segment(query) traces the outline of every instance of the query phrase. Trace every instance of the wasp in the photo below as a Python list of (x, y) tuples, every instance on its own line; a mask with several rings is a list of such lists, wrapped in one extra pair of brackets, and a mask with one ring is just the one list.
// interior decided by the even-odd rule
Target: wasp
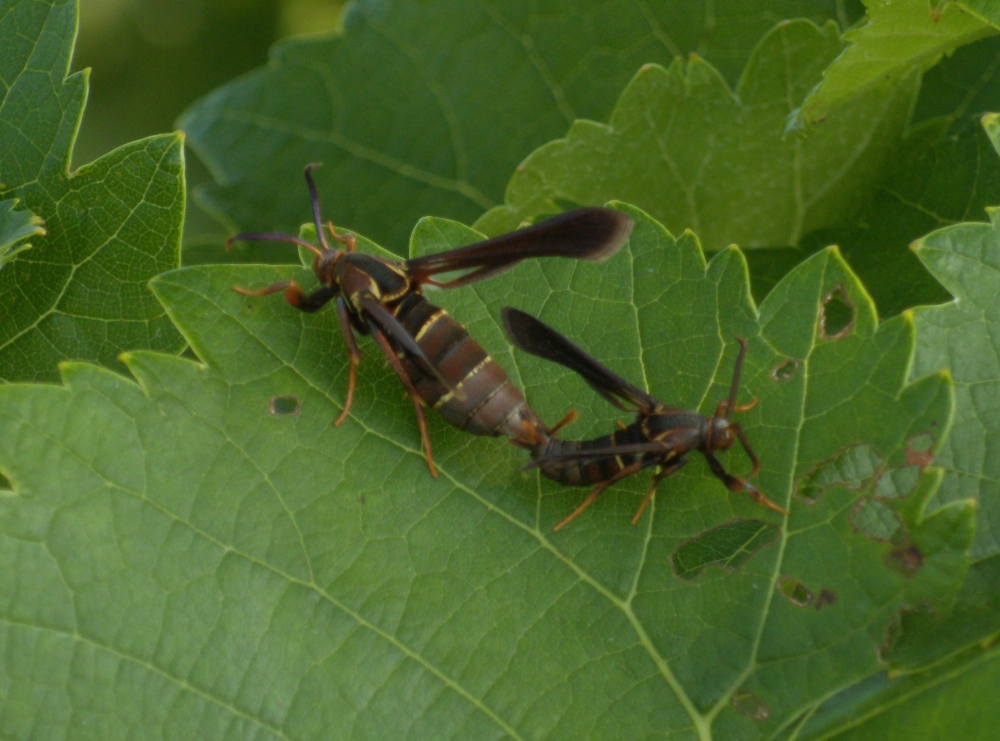
[[(504, 371), (455, 319), (423, 296), (423, 285), (454, 289), (494, 276), (529, 258), (552, 256), (601, 261), (616, 253), (631, 235), (632, 219), (624, 213), (605, 208), (579, 208), (517, 231), (460, 248), (407, 260), (393, 260), (357, 251), (355, 235), (338, 233), (330, 221), (324, 230), (317, 191), (311, 172), (317, 165), (308, 165), (305, 174), (319, 246), (293, 236), (279, 233), (239, 233), (227, 241), (227, 246), (237, 240), (282, 241), (300, 245), (314, 254), (312, 269), (321, 286), (308, 294), (293, 280), (280, 281), (255, 291), (235, 285), (233, 290), (245, 296), (262, 297), (282, 290), (288, 303), (303, 312), (315, 312), (333, 300), (349, 359), (348, 387), (343, 410), (334, 425), (344, 422), (352, 405), (361, 354), (355, 334), (371, 335), (402, 383), (413, 404), (428, 468), (436, 476), (424, 407), (436, 409), (447, 422), (474, 435), (507, 436), (514, 444), (526, 447), (560, 427), (546, 428)], [(439, 281), (433, 276), (465, 270), (451, 280)], [(331, 247), (325, 234), (344, 248)]]
[(623, 379), (555, 330), (532, 316), (506, 306), (502, 311), (502, 320), (507, 334), (513, 344), (523, 351), (560, 364), (579, 374), (597, 393), (619, 409), (635, 412), (635, 421), (609, 434), (589, 441), (567, 441), (540, 433), (531, 447), (532, 462), (524, 468), (537, 467), (547, 477), (567, 486), (595, 486), (580, 506), (553, 528), (558, 531), (579, 516), (609, 487), (627, 477), (654, 466), (659, 467), (649, 490), (632, 519), (632, 525), (638, 522), (661, 481), (681, 469), (688, 461), (688, 454), (695, 449), (704, 456), (712, 473), (732, 492), (746, 492), (753, 500), (785, 515), (787, 511), (771, 501), (745, 479), (728, 473), (714, 453), (730, 448), (738, 439), (752, 463), (751, 479), (760, 470), (760, 463), (740, 425), (730, 419), (733, 413), (748, 411), (756, 405), (757, 399), (743, 406), (736, 404), (742, 368), (747, 348), (745, 340), (736, 338), (740, 346), (733, 375), (728, 399), (719, 403), (712, 417), (666, 405)]

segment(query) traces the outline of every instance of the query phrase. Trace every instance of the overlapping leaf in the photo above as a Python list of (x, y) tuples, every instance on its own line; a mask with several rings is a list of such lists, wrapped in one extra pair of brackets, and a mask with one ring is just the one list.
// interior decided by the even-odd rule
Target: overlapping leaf
[(509, 174), (533, 149), (561, 135), (575, 118), (605, 120), (629, 79), (646, 63), (669, 64), (675, 57), (695, 52), (712, 63), (731, 84), (738, 78), (754, 45), (776, 22), (796, 17), (851, 22), (841, 3), (825, 0), (723, 0), (676, 3), (637, 3), (626, 0), (463, 3), (456, 0), (362, 0), (352, 5), (344, 21), (344, 37), (286, 41), (274, 48), (270, 66), (227, 85), (196, 104), (179, 122), (218, 184), (198, 192), (199, 201), (235, 229), (291, 231), (308, 218), (308, 209), (298, 196), (304, 163), (320, 160), (326, 164), (316, 175), (337, 220), (402, 253), (413, 222), (429, 213), (470, 222), (501, 201)]
[(0, 201), (0, 267), (11, 259), (19, 252), (31, 247), (25, 240), (33, 236), (44, 235), (43, 221), (29, 211), (16, 210), (17, 199)]
[[(904, 386), (913, 344), (913, 324), (906, 315), (878, 326), (871, 302), (834, 249), (799, 265), (755, 310), (740, 252), (726, 249), (706, 265), (694, 236), (673, 237), (635, 210), (637, 224), (628, 248), (604, 265), (534, 261), (474, 287), (435, 294), (504, 365), (547, 420), (574, 406), (583, 413), (571, 434), (594, 435), (612, 429), (613, 411), (573, 375), (508, 349), (496, 320), (504, 302), (538, 314), (662, 399), (708, 412), (726, 394), (739, 335), (751, 343), (740, 399), (761, 398), (742, 421), (764, 464), (756, 483), (792, 511), (787, 520), (720, 486), (699, 459), (666, 483), (638, 528), (627, 521), (648, 481), (639, 477), (614, 488), (569, 529), (549, 530), (583, 495), (517, 471), (525, 456), (499, 439), (472, 438), (432, 418), (431, 431), (441, 478), (429, 478), (409, 404), (367, 340), (353, 414), (341, 428), (332, 427), (346, 388), (344, 349), (330, 311), (305, 316), (275, 297), (251, 300), (229, 290), (291, 277), (312, 286), (311, 274), (296, 267), (227, 266), (188, 268), (157, 278), (154, 289), (204, 364), (143, 351), (126, 359), (139, 384), (86, 364), (63, 365), (64, 386), (0, 387), (0, 467), (16, 490), (2, 501), (0, 557), (12, 578), (0, 583), (0, 619), (5, 641), (3, 727), (25, 729), (43, 716), (54, 733), (88, 722), (109, 740), (160, 727), (169, 737), (352, 738), (631, 738), (660, 735), (705, 739), (767, 738), (836, 690), (879, 671), (877, 650), (896, 611), (909, 604), (948, 605), (964, 572), (974, 513), (964, 500), (924, 514), (942, 473), (927, 464), (943, 440), (951, 414), (951, 386), (944, 374)], [(452, 222), (425, 219), (413, 234), (413, 250), (440, 249), (473, 240), (476, 233)], [(734, 451), (723, 457), (730, 469), (746, 473), (747, 461)]]
[(891, 316), (916, 305), (938, 303), (950, 297), (908, 248), (910, 243), (931, 231), (963, 221), (987, 221), (985, 207), (1000, 202), (1000, 160), (978, 121), (984, 111), (1000, 109), (1000, 37), (995, 36), (967, 45), (924, 75), (914, 117), (918, 123), (899, 144), (872, 198), (850, 227), (818, 230), (804, 237), (798, 251), (780, 249), (755, 251), (749, 255), (755, 296), (764, 296), (783, 275), (807, 255), (830, 244), (838, 244), (854, 270), (870, 290), (882, 316)]
[(16, 196), (24, 207), (45, 221), (47, 235), (34, 237), (31, 251), (23, 251), (0, 272), (0, 380), (58, 379), (57, 363), (64, 358), (88, 359), (114, 367), (117, 354), (127, 348), (180, 349), (181, 339), (145, 285), (153, 275), (178, 265), (184, 198), (182, 141), (176, 134), (156, 137), (126, 145), (70, 175), (69, 162), (86, 95), (87, 79), (83, 72), (67, 76), (76, 30), (76, 0), (0, 0), (0, 181), (6, 197)]
[(949, 54), (963, 45), (998, 32), (1000, 28), (1000, 13), (989, 0), (973, 0), (969, 2), (942, 2), (935, 7), (927, 0), (865, 0), (867, 15), (863, 24), (846, 32), (843, 38), (851, 43), (844, 52), (824, 73), (822, 82), (807, 98), (798, 113), (799, 120), (809, 123), (821, 122), (843, 102), (883, 84), (886, 79), (898, 79), (910, 73), (914, 67), (929, 68), (939, 61), (943, 54)]
[[(1000, 474), (995, 447), (998, 436), (997, 396), (1000, 391), (997, 296), (1000, 286), (1000, 235), (997, 210), (992, 210), (993, 224), (960, 224), (932, 233), (917, 243), (917, 256), (957, 299), (952, 303), (935, 307), (920, 307), (915, 313), (919, 334), (914, 377), (930, 372), (934, 368), (949, 367), (956, 383), (956, 425), (939, 458), (947, 473), (938, 496), (940, 503), (968, 497), (978, 500), (979, 511), (975, 542), (972, 547), (970, 573), (959, 594), (954, 611), (943, 617), (925, 609), (903, 616), (900, 639), (888, 656), (897, 665), (908, 669), (1000, 634)], [(1000, 138), (1000, 126), (995, 115), (985, 120), (995, 140)]]
[(872, 678), (805, 716), (793, 730), (781, 737), (782, 741), (871, 741), (910, 741), (923, 738), (948, 739), (958, 737), (974, 739), (993, 739), (1000, 720), (1000, 707), (989, 701), (1000, 679), (1000, 648), (994, 647), (984, 649), (976, 648), (941, 665), (901, 678), (889, 679), (884, 673)]
[(615, 197), (639, 204), (676, 232), (693, 228), (707, 249), (718, 250), (736, 242), (745, 247), (793, 246), (811, 230), (847, 223), (871, 196), (904, 129), (918, 88), (915, 75), (895, 87), (883, 86), (840, 110), (808, 138), (784, 136), (785, 119), (820, 78), (823, 69), (840, 53), (841, 45), (835, 23), (820, 28), (807, 21), (796, 21), (776, 27), (757, 45), (734, 93), (710, 65), (699, 59), (674, 62), (669, 69), (647, 65), (626, 88), (608, 124), (577, 120), (566, 136), (537, 150), (520, 166), (507, 187), (506, 204), (485, 214), (476, 225), (490, 234), (506, 232), (524, 219), (555, 210), (565, 203), (595, 204)]

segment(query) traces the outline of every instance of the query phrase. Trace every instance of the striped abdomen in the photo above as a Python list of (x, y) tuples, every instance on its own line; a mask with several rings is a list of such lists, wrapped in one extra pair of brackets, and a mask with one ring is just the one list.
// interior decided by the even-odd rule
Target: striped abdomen
[(639, 444), (648, 442), (648, 438), (642, 427), (641, 421), (637, 421), (611, 434), (587, 441), (572, 441), (551, 439), (545, 444), (532, 448), (532, 460), (540, 461), (539, 468), (544, 476), (568, 486), (586, 486), (599, 484), (609, 480), (625, 467), (651, 454), (648, 453), (631, 453), (590, 458), (555, 457), (582, 451), (607, 449), (623, 445)]
[(504, 371), (468, 333), (463, 326), (420, 294), (411, 292), (393, 308), (395, 314), (429, 359), (456, 390), (450, 391), (407, 356), (402, 357), (402, 362), (422, 400), (430, 407), (436, 409), (448, 422), (465, 431), (478, 435), (505, 436), (524, 447), (538, 442), (532, 431), (546, 429)]

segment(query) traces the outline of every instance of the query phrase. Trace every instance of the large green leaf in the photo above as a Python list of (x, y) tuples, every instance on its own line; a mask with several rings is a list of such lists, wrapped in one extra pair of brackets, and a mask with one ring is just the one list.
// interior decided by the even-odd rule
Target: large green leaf
[(18, 199), (0, 201), (0, 268), (19, 252), (29, 248), (31, 245), (23, 242), (30, 237), (44, 235), (43, 220), (29, 211), (15, 210)]
[[(709, 412), (726, 393), (739, 335), (751, 344), (740, 399), (761, 398), (742, 421), (764, 465), (756, 481), (770, 497), (792, 508), (787, 519), (723, 488), (699, 458), (665, 484), (639, 527), (627, 522), (649, 479), (639, 477), (615, 487), (567, 530), (550, 530), (584, 494), (517, 471), (525, 456), (501, 440), (475, 438), (430, 420), (440, 479), (428, 477), (409, 403), (368, 340), (350, 420), (334, 429), (346, 382), (344, 348), (331, 312), (302, 315), (277, 298), (249, 299), (229, 290), (289, 277), (314, 286), (310, 273), (299, 267), (225, 266), (189, 268), (157, 277), (153, 288), (204, 364), (145, 351), (126, 356), (138, 384), (88, 364), (64, 364), (62, 386), (10, 385), (0, 388), (0, 464), (16, 491), (0, 500), (0, 557), (10, 578), (0, 583), (0, 623), (5, 649), (0, 723), (14, 735), (43, 725), (56, 735), (85, 726), (102, 739), (151, 734), (169, 738), (633, 738), (664, 735), (703, 740), (768, 737), (835, 692), (881, 671), (877, 650), (895, 613), (919, 602), (947, 606), (964, 572), (975, 513), (963, 500), (924, 514), (942, 473), (928, 464), (950, 425), (952, 390), (944, 373), (904, 386), (914, 342), (912, 321), (905, 315), (880, 326), (865, 292), (832, 248), (808, 259), (781, 282), (757, 311), (750, 299), (745, 262), (734, 247), (706, 263), (693, 234), (676, 239), (635, 209), (636, 226), (627, 249), (603, 265), (533, 261), (472, 288), (433, 293), (509, 371), (547, 420), (575, 405), (582, 413), (573, 435), (607, 433), (616, 414), (575, 376), (529, 356), (512, 355), (497, 325), (501, 304), (512, 303), (539, 315), (663, 399)], [(458, 223), (428, 219), (413, 233), (413, 251), (439, 250), (478, 238)], [(746, 458), (733, 450), (723, 460), (736, 472), (747, 472)]]
[(402, 253), (413, 222), (429, 213), (470, 222), (501, 201), (509, 174), (533, 149), (558, 136), (577, 118), (606, 119), (626, 83), (644, 63), (669, 64), (675, 57), (694, 52), (713, 63), (731, 84), (738, 78), (755, 43), (780, 20), (804, 16), (823, 23), (846, 4), (827, 0), (699, 0), (681, 3), (564, 0), (465, 3), (458, 0), (359, 0), (346, 13), (343, 37), (285, 41), (274, 48), (269, 66), (223, 87), (193, 106), (179, 121), (194, 148), (211, 170), (217, 185), (197, 191), (199, 201), (235, 230), (293, 230), (309, 217), (308, 207), (299, 196), (302, 166), (314, 160), (327, 165), (316, 173), (335, 219)]
[[(900, 667), (908, 668), (1000, 634), (1000, 461), (995, 450), (999, 432), (996, 400), (1000, 391), (1000, 368), (997, 361), (1000, 346), (1000, 317), (997, 313), (1000, 284), (1000, 212), (991, 209), (992, 224), (959, 224), (934, 232), (915, 244), (917, 256), (955, 297), (955, 301), (941, 306), (919, 308), (914, 312), (918, 328), (918, 345), (913, 372), (915, 378), (941, 367), (950, 367), (956, 387), (955, 428), (937, 460), (947, 472), (937, 499), (942, 503), (971, 497), (978, 501), (979, 516), (969, 576), (963, 585), (953, 613), (942, 618), (925, 609), (903, 616), (901, 638), (888, 657)], [(995, 142), (1000, 140), (1000, 122), (995, 114), (984, 121)]]
[(183, 341), (145, 285), (152, 276), (178, 265), (180, 236), (184, 209), (183, 148), (179, 135), (154, 137), (122, 147), (69, 175), (69, 162), (86, 95), (87, 81), (85, 73), (67, 75), (76, 31), (76, 0), (0, 0), (0, 180), (6, 193), (18, 197), (26, 208), (45, 221), (47, 236), (33, 238), (31, 250), (21, 252), (0, 273), (0, 380), (58, 379), (57, 363), (64, 358), (86, 359), (118, 367), (116, 355), (128, 348), (179, 349)]
[(676, 232), (692, 227), (708, 250), (719, 250), (735, 242), (746, 247), (796, 246), (807, 231), (846, 223), (868, 201), (905, 127), (919, 85), (916, 75), (898, 86), (881, 88), (843, 108), (808, 138), (784, 135), (785, 120), (840, 51), (841, 44), (835, 23), (819, 28), (808, 21), (797, 21), (775, 27), (757, 46), (734, 93), (704, 60), (675, 61), (669, 69), (646, 65), (624, 91), (608, 124), (577, 120), (566, 136), (535, 151), (516, 171), (507, 188), (506, 205), (489, 211), (476, 225), (490, 234), (505, 232), (527, 218), (556, 209), (565, 202), (591, 204), (619, 198), (639, 204)]
[(883, 85), (886, 79), (898, 79), (910, 73), (914, 67), (928, 68), (961, 46), (997, 32), (1000, 27), (1000, 10), (984, 8), (992, 1), (954, 2), (947, 0), (934, 8), (928, 0), (865, 0), (867, 15), (864, 23), (844, 34), (844, 39), (851, 44), (824, 73), (822, 81), (804, 102), (797, 116), (802, 122), (825, 124), (825, 118), (846, 100)]

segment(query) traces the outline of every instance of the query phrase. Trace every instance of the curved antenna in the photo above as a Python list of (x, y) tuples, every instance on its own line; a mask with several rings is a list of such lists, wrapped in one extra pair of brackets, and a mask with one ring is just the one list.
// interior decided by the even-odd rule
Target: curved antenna
[(321, 166), (322, 163), (311, 163), (304, 168), (304, 174), (310, 194), (310, 199), (317, 238), (325, 251), (330, 251), (331, 249), (325, 237), (322, 225), (322, 221), (317, 189), (311, 174), (312, 170)]
[(729, 420), (736, 407), (736, 399), (738, 392), (742, 368), (747, 349), (747, 342), (742, 338), (736, 337), (737, 342), (740, 344), (740, 348), (735, 365), (730, 392), (728, 399), (724, 419)]

